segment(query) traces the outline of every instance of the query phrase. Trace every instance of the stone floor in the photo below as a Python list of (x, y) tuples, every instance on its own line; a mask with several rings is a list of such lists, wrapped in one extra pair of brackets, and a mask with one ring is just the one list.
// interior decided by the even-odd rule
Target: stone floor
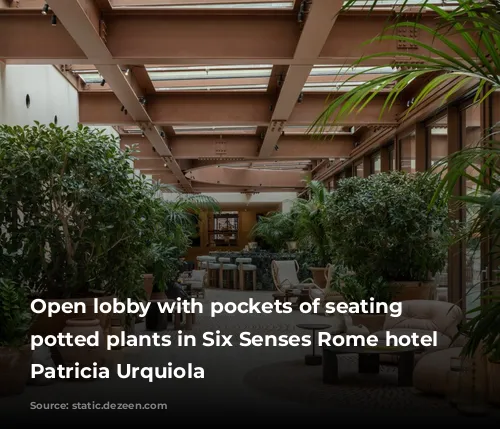
[[(341, 386), (323, 385), (321, 378), (322, 367), (305, 367), (303, 357), (310, 349), (287, 347), (165, 347), (129, 350), (122, 354), (125, 362), (140, 366), (165, 366), (170, 361), (174, 366), (185, 366), (188, 362), (205, 369), (205, 379), (176, 379), (158, 380), (153, 383), (140, 379), (117, 379), (82, 382), (60, 381), (48, 386), (29, 386), (22, 395), (0, 399), (0, 417), (13, 416), (17, 422), (34, 419), (38, 422), (73, 419), (75, 414), (35, 411), (29, 411), (32, 403), (100, 403), (168, 403), (168, 411), (82, 411), (78, 413), (78, 422), (112, 421), (142, 422), (146, 419), (162, 418), (175, 419), (184, 422), (210, 422), (229, 424), (239, 421), (274, 422), (279, 423), (331, 419), (337, 421), (386, 420), (403, 417), (414, 420), (432, 417), (448, 422), (458, 417), (456, 412), (442, 399), (424, 397), (415, 393), (412, 389), (394, 387), (394, 368), (383, 368), (380, 378), (369, 382), (346, 379), (346, 384)], [(186, 331), (200, 338), (203, 332), (220, 330), (222, 334), (236, 335), (247, 330), (253, 334), (304, 334), (295, 324), (302, 323), (329, 323), (334, 330), (339, 322), (335, 317), (294, 312), (290, 314), (255, 315), (225, 314), (212, 319), (206, 314), (199, 316), (193, 331)], [(208, 290), (203, 302), (218, 301), (227, 302), (247, 301), (250, 297), (260, 301), (272, 301), (271, 292), (251, 292)], [(355, 372), (355, 357), (349, 355), (342, 364), (347, 372)], [(175, 331), (163, 332), (176, 336)], [(138, 333), (145, 328), (138, 325)]]

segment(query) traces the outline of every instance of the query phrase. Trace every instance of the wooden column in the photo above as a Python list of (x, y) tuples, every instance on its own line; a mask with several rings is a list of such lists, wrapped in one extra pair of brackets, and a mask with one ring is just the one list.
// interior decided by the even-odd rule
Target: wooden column
[[(456, 304), (465, 310), (465, 277), (463, 273), (465, 266), (465, 250), (463, 241), (450, 246), (448, 258), (448, 301)], [(461, 149), (462, 127), (459, 108), (456, 106), (449, 106), (447, 110), (448, 128), (447, 144), (448, 148), (448, 154), (451, 154)], [(453, 200), (450, 204), (450, 215), (452, 219), (457, 221), (462, 222), (464, 218), (464, 213), (462, 208), (457, 206), (457, 202)], [(464, 182), (457, 183), (453, 191), (453, 196), (459, 196), (463, 194)]]
[(420, 122), (416, 124), (415, 131), (415, 170), (418, 172), (422, 172), (426, 171), (428, 162), (427, 161), (427, 129), (424, 124), (424, 123)]

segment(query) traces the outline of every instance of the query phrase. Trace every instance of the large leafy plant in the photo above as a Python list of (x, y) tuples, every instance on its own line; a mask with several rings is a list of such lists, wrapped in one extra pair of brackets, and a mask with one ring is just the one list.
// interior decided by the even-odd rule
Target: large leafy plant
[(133, 159), (131, 151), (120, 151), (118, 140), (100, 131), (81, 126), (76, 130), (38, 124), (32, 127), (18, 127), (0, 126), (0, 244), (3, 250), (0, 256), (0, 265), (10, 277), (46, 298), (70, 298), (90, 296), (96, 291), (116, 294), (120, 297), (135, 296), (140, 289), (141, 268), (147, 247), (146, 240), (151, 233), (149, 222), (154, 211), (155, 191), (145, 178), (136, 176), (131, 166)]
[[(188, 249), (191, 242), (190, 238), (196, 230), (195, 220), (202, 210), (219, 211), (218, 203), (211, 197), (204, 195), (195, 195), (177, 194), (175, 200), (171, 201), (158, 198), (154, 201), (153, 215), (149, 227), (152, 235), (148, 242), (148, 248), (143, 269), (154, 276), (154, 290), (158, 292), (166, 290), (175, 281), (182, 266), (181, 259)], [(167, 189), (172, 193), (175, 189)]]
[(251, 237), (262, 239), (269, 247), (273, 251), (279, 252), (285, 248), (287, 242), (295, 241), (297, 236), (296, 229), (296, 213), (292, 211), (288, 212), (273, 212), (264, 217), (261, 217), (257, 223), (253, 227), (250, 233)]
[(325, 267), (331, 262), (331, 258), (328, 237), (325, 233), (327, 226), (327, 208), (330, 198), (330, 193), (322, 182), (314, 181), (308, 181), (306, 188), (307, 198), (299, 198), (295, 200), (292, 209), (295, 214), (296, 222), (296, 232), (300, 246), (304, 250), (308, 250), (310, 266)]
[[(395, 68), (395, 73), (381, 75), (362, 84), (332, 100), (313, 126), (320, 132), (353, 112), (360, 112), (376, 94), (385, 94), (386, 100), (383, 110), (390, 109), (402, 93), (414, 82), (425, 82), (417, 91), (407, 112), (422, 104), (430, 93), (448, 84), (443, 100), (447, 100), (467, 87), (473, 87), (475, 91), (474, 101), (483, 102), (500, 88), (500, 77), (498, 71), (500, 64), (500, 2), (496, 0), (458, 0), (453, 7), (431, 4), (430, 0), (423, 0), (419, 5), (422, 11), (429, 8), (437, 17), (431, 25), (424, 25), (419, 18), (408, 20), (407, 15), (396, 13), (396, 18), (382, 34), (367, 43), (373, 43), (381, 40), (415, 44), (420, 51), (381, 52), (360, 58), (354, 65), (359, 65), (376, 60), (379, 66), (366, 68), (359, 74), (352, 75), (343, 85), (349, 85), (350, 81), (358, 80), (360, 74), (372, 73), (389, 66)], [(477, 241), (478, 237), (488, 242), (490, 249), (488, 256), (492, 261), (497, 261), (499, 237), (498, 211), (498, 169), (500, 152), (495, 130), (491, 130), (493, 135), (477, 143), (476, 147), (465, 148), (444, 160), (443, 165), (448, 169), (442, 180), (443, 187), (436, 194), (436, 199), (447, 205), (450, 197), (454, 199), (453, 190), (465, 180), (471, 180), (477, 190), (461, 199), (466, 209), (474, 212), (473, 221), (463, 225), (467, 235), (460, 234), (458, 240)], [(463, 326), (469, 338), (463, 354), (472, 356), (480, 345), (498, 361), (500, 357), (500, 344), (498, 334), (500, 315), (500, 306), (491, 300), (491, 291), (498, 287), (498, 281), (483, 283), (484, 297), (489, 303), (473, 310), (475, 316)], [(408, 37), (409, 32), (415, 30), (428, 36), (419, 40)], [(344, 6), (344, 11), (356, 5), (356, 0), (348, 0)], [(403, 1), (398, 4), (402, 11), (409, 2)], [(370, 8), (375, 8), (380, 1), (374, 0)], [(390, 62), (384, 63), (384, 58), (391, 58)]]
[(388, 282), (395, 281), (425, 281), (444, 268), (451, 234), (447, 207), (435, 206), (429, 210), (429, 205), (437, 188), (437, 176), (418, 174), (413, 175), (400, 172), (392, 172), (371, 176), (367, 178), (354, 177), (340, 181), (338, 187), (332, 194), (327, 211), (328, 227), (326, 234), (330, 240), (331, 249), (336, 259), (343, 262), (348, 270), (354, 271), (359, 278), (377, 279), (381, 278)]
[(28, 343), (28, 335), (33, 319), (33, 315), (30, 311), (26, 295), (26, 291), (10, 280), (2, 278), (0, 278), (0, 346), (5, 347), (19, 347)]

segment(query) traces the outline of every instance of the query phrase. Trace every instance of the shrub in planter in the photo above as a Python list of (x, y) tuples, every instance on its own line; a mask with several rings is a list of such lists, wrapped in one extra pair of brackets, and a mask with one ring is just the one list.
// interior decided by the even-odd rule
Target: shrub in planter
[[(421, 173), (409, 174), (402, 172), (392, 172), (374, 175), (367, 178), (354, 177), (342, 180), (328, 201), (327, 216), (327, 233), (329, 237), (332, 251), (349, 269), (359, 274), (362, 278), (367, 276), (379, 278), (398, 286), (410, 283), (414, 287), (415, 283), (422, 285), (423, 299), (428, 298), (429, 288), (424, 287), (431, 278), (445, 267), (448, 248), (451, 238), (451, 230), (447, 206), (430, 205), (438, 186), (439, 176)], [(395, 287), (394, 292), (401, 293)]]
[(11, 281), (6, 279), (0, 278), (0, 396), (22, 393), (26, 385), (29, 378), (32, 353), (29, 345), (28, 334), (32, 321), (32, 314), (29, 309), (29, 306), (25, 291)]
[[(116, 138), (84, 126), (75, 130), (37, 124), (33, 127), (18, 127), (0, 126), (0, 223), (2, 227), (0, 245), (5, 251), (0, 256), (0, 266), (5, 266), (9, 277), (30, 288), (34, 295), (47, 299), (65, 300), (114, 295), (121, 299), (138, 297), (142, 292), (142, 265), (147, 248), (146, 239), (150, 236), (149, 221), (153, 212), (156, 189), (142, 177), (134, 176), (132, 150), (121, 151)], [(60, 332), (64, 328), (66, 319), (75, 315), (51, 319), (37, 317), (37, 330), (43, 334)], [(102, 316), (103, 327), (106, 331), (110, 317)], [(1, 258), (8, 258), (14, 262), (7, 264)]]

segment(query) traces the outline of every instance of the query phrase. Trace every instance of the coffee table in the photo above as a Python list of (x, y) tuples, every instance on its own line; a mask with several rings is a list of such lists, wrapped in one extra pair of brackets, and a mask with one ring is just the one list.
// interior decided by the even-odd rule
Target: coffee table
[(322, 361), (322, 355), (315, 355), (316, 338), (315, 334), (317, 330), (322, 330), (330, 328), (333, 325), (325, 324), (298, 324), (297, 327), (301, 329), (310, 330), (312, 331), (312, 355), (305, 355), (305, 365), (321, 365)]
[(421, 347), (385, 347), (381, 343), (378, 347), (353, 347), (349, 346), (339, 347), (332, 346), (323, 348), (323, 383), (328, 384), (339, 384), (338, 363), (337, 356), (341, 354), (358, 354), (359, 358), (358, 363), (358, 371), (362, 374), (378, 374), (380, 369), (380, 355), (390, 354), (398, 356), (398, 386), (411, 386), (413, 381), (413, 372), (415, 361), (415, 352), (420, 351)]

